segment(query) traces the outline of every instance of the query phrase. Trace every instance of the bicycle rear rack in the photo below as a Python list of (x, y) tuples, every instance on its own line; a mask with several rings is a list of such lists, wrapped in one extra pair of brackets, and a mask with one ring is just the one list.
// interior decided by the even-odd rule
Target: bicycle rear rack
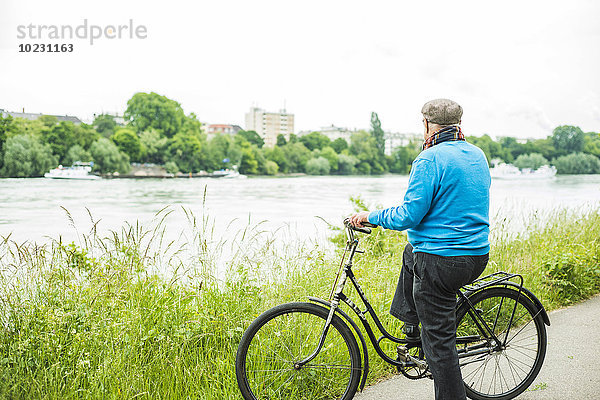
[[(490, 286), (506, 284), (513, 286), (517, 285), (520, 293), (522, 291), (523, 283), (523, 279), (522, 275), (518, 274), (510, 273), (502, 271), (499, 271), (478, 279), (469, 284), (462, 287), (461, 290), (464, 294), (470, 294)], [(513, 280), (519, 281), (517, 283), (513, 281)]]

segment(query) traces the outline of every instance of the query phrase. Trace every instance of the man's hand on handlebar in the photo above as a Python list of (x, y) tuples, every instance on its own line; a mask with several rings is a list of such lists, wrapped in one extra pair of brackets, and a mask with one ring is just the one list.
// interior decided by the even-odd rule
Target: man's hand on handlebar
[(370, 212), (368, 211), (363, 211), (349, 217), (349, 221), (352, 226), (357, 227), (366, 227), (362, 224), (364, 223), (368, 223), (368, 216)]

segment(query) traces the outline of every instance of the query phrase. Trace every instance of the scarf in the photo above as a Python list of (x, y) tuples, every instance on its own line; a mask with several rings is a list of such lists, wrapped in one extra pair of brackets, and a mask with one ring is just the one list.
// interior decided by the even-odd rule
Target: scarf
[(462, 133), (460, 126), (451, 125), (440, 129), (427, 139), (425, 141), (423, 144), (423, 151), (437, 144), (447, 141), (463, 141), (466, 139)]

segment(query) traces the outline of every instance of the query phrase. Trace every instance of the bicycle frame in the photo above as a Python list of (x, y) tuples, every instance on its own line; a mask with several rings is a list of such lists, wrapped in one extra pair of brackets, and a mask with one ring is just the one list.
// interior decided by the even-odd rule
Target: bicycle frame
[[(329, 314), (322, 331), (318, 346), (311, 355), (297, 363), (295, 367), (300, 368), (315, 358), (322, 348), (334, 315), (337, 311), (354, 329), (361, 340), (365, 361), (364, 372), (361, 382), (360, 389), (364, 388), (368, 371), (368, 355), (366, 343), (361, 331), (351, 317), (339, 308), (340, 302), (344, 302), (359, 318), (377, 354), (386, 362), (397, 367), (406, 367), (403, 361), (393, 359), (384, 352), (380, 345), (381, 341), (385, 339), (403, 345), (412, 345), (405, 339), (395, 337), (386, 330), (356, 279), (352, 269), (353, 258), (356, 253), (362, 253), (358, 248), (358, 240), (354, 235), (353, 227), (345, 227), (348, 238), (338, 273), (330, 294), (329, 301), (309, 296), (309, 300), (329, 307)], [(468, 306), (468, 312), (482, 336), (466, 336), (457, 338), (457, 344), (467, 344), (484, 340), (484, 343), (458, 350), (459, 359), (476, 355), (491, 353), (500, 349), (507, 344), (510, 328), (502, 341), (494, 332), (500, 313), (501, 305), (491, 329), (474, 307), (469, 298), (474, 293), (492, 286), (510, 286), (518, 290), (518, 296), (522, 295), (528, 297), (537, 305), (539, 310), (535, 317), (541, 313), (545, 323), (549, 326), (549, 320), (544, 308), (537, 298), (529, 291), (523, 287), (523, 279), (521, 275), (502, 272), (497, 272), (477, 280), (457, 293), (458, 300), (457, 307), (464, 301)], [(344, 288), (349, 278), (365, 307), (364, 311), (343, 293)], [(378, 339), (367, 318), (368, 313), (381, 335)], [(518, 302), (516, 302), (510, 317), (509, 328), (512, 324)], [(348, 261), (344, 265), (345, 255), (349, 253)], [(514, 283), (511, 279), (517, 279), (520, 283)]]

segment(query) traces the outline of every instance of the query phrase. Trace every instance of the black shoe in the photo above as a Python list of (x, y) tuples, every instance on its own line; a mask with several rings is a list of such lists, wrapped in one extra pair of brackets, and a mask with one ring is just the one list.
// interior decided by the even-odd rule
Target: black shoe
[(410, 342), (418, 342), (421, 340), (420, 331), (418, 325), (416, 325), (405, 323), (402, 329), (402, 333), (404, 333), (407, 341)]

